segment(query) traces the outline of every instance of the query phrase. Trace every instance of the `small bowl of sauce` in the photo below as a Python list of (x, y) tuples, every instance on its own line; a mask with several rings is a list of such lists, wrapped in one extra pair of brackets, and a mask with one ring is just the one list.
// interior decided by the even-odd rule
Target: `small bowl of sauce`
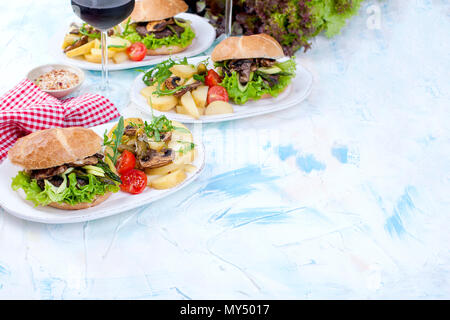
[(59, 64), (50, 64), (46, 65), (43, 65), (33, 69), (28, 73), (27, 78), (38, 86), (42, 90), (57, 98), (62, 98), (72, 93), (80, 87), (83, 82), (85, 77), (83, 71), (77, 67)]

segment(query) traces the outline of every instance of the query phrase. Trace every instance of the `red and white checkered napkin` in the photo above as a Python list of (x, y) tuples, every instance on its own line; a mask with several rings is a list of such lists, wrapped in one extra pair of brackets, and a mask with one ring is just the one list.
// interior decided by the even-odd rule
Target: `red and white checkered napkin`
[(87, 94), (77, 97), (60, 100), (42, 91), (31, 81), (24, 79), (15, 87), (0, 98), (0, 163), (5, 158), (10, 147), (15, 143), (17, 139), (32, 132), (53, 127), (69, 127), (73, 126), (90, 127), (102, 124), (120, 116), (120, 115), (114, 104), (104, 97), (96, 94)]

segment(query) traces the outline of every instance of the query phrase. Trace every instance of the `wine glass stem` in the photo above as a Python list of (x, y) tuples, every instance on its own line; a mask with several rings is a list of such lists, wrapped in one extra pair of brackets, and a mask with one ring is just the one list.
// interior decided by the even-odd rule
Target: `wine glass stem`
[(108, 81), (108, 70), (107, 65), (108, 61), (107, 32), (105, 31), (101, 31), (101, 44), (102, 64), (102, 76), (101, 89), (104, 90), (108, 89), (109, 84)]
[(233, 0), (226, 0), (225, 15), (225, 33), (226, 37), (230, 37), (231, 36), (232, 20), (232, 8)]

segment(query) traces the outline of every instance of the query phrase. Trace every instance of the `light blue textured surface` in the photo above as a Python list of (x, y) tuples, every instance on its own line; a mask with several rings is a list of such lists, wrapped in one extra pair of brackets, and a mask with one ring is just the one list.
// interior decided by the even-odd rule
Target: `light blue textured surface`
[[(308, 100), (300, 105), (276, 114), (230, 122), (192, 127), (195, 132), (202, 135), (207, 152), (207, 166), (200, 178), (181, 192), (154, 204), (101, 220), (71, 225), (45, 225), (18, 220), (0, 209), (0, 298), (63, 299), (107, 298), (112, 299), (288, 298), (293, 299), (450, 299), (450, 209), (450, 85), (450, 1), (367, 1), (342, 33), (333, 39), (317, 38), (310, 52), (298, 54), (315, 78), (314, 88)], [(60, 46), (50, 42), (56, 31), (66, 27), (73, 17), (68, 1), (19, 1), (0, 3), (0, 23), (2, 38), (0, 46), (0, 93), (12, 87), (35, 65), (53, 62), (51, 49)], [(112, 72), (112, 79), (121, 83), (124, 91), (118, 106), (121, 111), (127, 111), (128, 90), (137, 71)], [(87, 72), (88, 85), (99, 80), (99, 72)], [(370, 22), (379, 8), (379, 28)]]

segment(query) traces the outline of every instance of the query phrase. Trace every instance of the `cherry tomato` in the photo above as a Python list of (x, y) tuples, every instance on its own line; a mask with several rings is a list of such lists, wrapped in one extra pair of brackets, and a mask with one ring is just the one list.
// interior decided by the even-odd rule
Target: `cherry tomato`
[(207, 96), (207, 104), (210, 104), (211, 102), (219, 100), (219, 101), (223, 101), (228, 102), (229, 100), (228, 94), (226, 89), (224, 87), (217, 85), (209, 88)]
[(132, 194), (138, 194), (140, 193), (146, 188), (147, 184), (147, 178), (146, 174), (142, 171), (135, 169), (131, 169), (126, 172), (122, 175), (121, 176), (122, 183), (120, 186), (121, 190)]
[(135, 157), (133, 153), (127, 150), (125, 150), (119, 158), (116, 164), (116, 167), (117, 171), (120, 175), (125, 173), (125, 172), (134, 168), (135, 167), (136, 161)]
[(221, 81), (222, 80), (218, 73), (215, 70), (211, 69), (209, 70), (208, 70), (207, 74), (205, 77), (205, 84), (210, 87), (218, 85)]
[(139, 61), (143, 60), (146, 55), (147, 51), (147, 49), (145, 45), (143, 43), (139, 42), (135, 42), (129, 47), (128, 47), (126, 51), (131, 60), (135, 61)]

